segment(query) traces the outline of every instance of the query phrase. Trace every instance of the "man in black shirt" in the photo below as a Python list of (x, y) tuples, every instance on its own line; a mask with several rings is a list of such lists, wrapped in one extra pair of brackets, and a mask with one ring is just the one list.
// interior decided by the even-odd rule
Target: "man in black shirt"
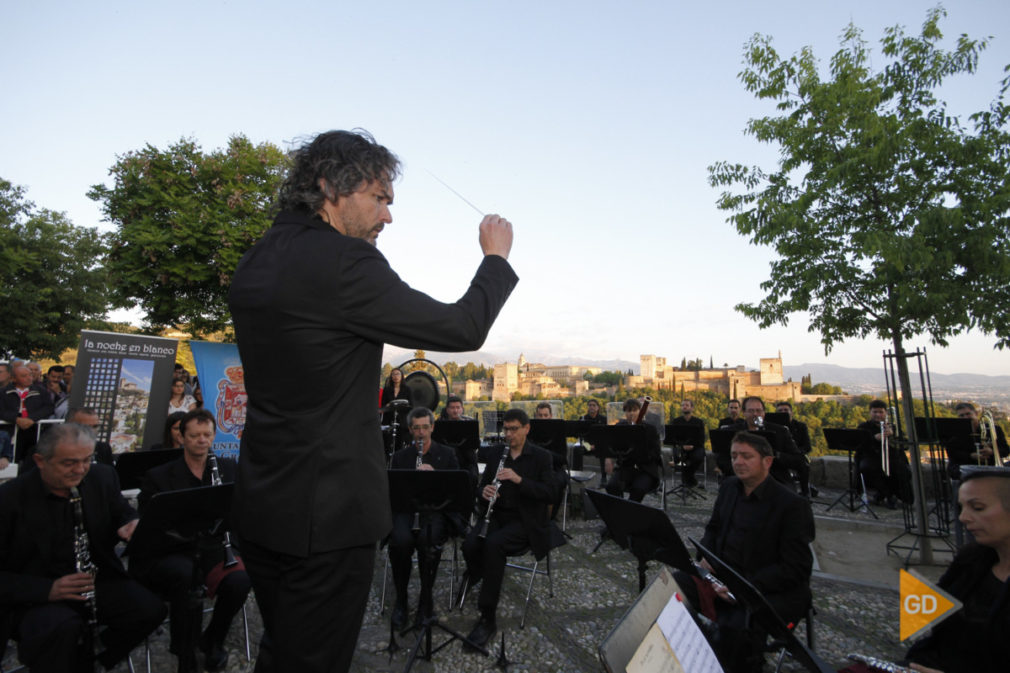
[(786, 426), (789, 431), (802, 458), (791, 456), (785, 456), (784, 461), (788, 468), (796, 470), (800, 485), (800, 493), (805, 497), (817, 496), (817, 489), (809, 485), (809, 476), (810, 472), (808, 455), (812, 449), (808, 428), (806, 424), (793, 418), (793, 410), (790, 401), (781, 401), (776, 404), (776, 413), (785, 414), (789, 417), (789, 422)]
[(807, 465), (806, 458), (797, 447), (788, 428), (778, 424), (765, 421), (765, 408), (763, 400), (757, 396), (749, 396), (743, 400), (742, 405), (744, 417), (731, 427), (737, 430), (744, 430), (750, 432), (764, 431), (774, 435), (773, 452), (775, 459), (772, 464), (771, 473), (774, 478), (787, 486), (792, 487), (793, 483), (789, 470), (799, 468), (801, 463)]
[(952, 479), (959, 479), (961, 465), (995, 465), (994, 458), (994, 444), (999, 453), (1000, 459), (999, 464), (1010, 455), (1010, 447), (1001, 427), (994, 425), (995, 433), (995, 443), (991, 437), (984, 444), (980, 440), (980, 423), (976, 409), (971, 403), (963, 402), (955, 405), (955, 410), (959, 418), (965, 418), (971, 420), (972, 430), (970, 435), (950, 440), (947, 447), (948, 459), (948, 468)]
[[(398, 630), (405, 627), (408, 603), (407, 592), (411, 570), (411, 559), (416, 548), (418, 555), (418, 566), (421, 577), (432, 580), (437, 570), (444, 543), (459, 524), (442, 512), (426, 512), (418, 517), (419, 530), (413, 531), (415, 512), (393, 512), (393, 526), (388, 549), (396, 596), (396, 600), (392, 614), (392, 626)], [(426, 407), (415, 407), (406, 418), (412, 439), (412, 443), (392, 456), (391, 468), (402, 470), (458, 470), (459, 466), (455, 452), (452, 448), (432, 441), (431, 436), (435, 417)], [(417, 623), (432, 615), (433, 605), (430, 582), (421, 581), (426, 591), (420, 596), (417, 614)]]
[(700, 439), (701, 443), (697, 445), (693, 444), (686, 444), (675, 447), (675, 460), (669, 464), (673, 467), (682, 462), (682, 473), (684, 485), (690, 488), (698, 488), (699, 484), (695, 475), (698, 469), (703, 467), (705, 459), (704, 439), (705, 435), (705, 425), (703, 420), (693, 416), (693, 399), (684, 399), (681, 404), (682, 415), (672, 420), (670, 425), (681, 425), (690, 426), (695, 429), (695, 435)]
[[(810, 544), (814, 538), (814, 522), (809, 503), (769, 476), (774, 458), (770, 444), (762, 436), (743, 431), (736, 434), (730, 447), (734, 475), (723, 481), (710, 519), (705, 529), (702, 544), (753, 584), (765, 597), (783, 621), (795, 623), (804, 616), (811, 600), (809, 584), (813, 562)], [(712, 588), (706, 584), (702, 591), (714, 590), (715, 620), (719, 626), (719, 637), (712, 645), (725, 670), (737, 672), (761, 671), (763, 662), (762, 648), (766, 635), (757, 623), (749, 623), (749, 613), (731, 597), (725, 587)], [(697, 587), (693, 581), (680, 581), (681, 585), (693, 606), (700, 606)]]
[[(883, 504), (892, 509), (896, 508), (898, 498), (911, 503), (912, 497), (910, 468), (904, 451), (899, 450), (894, 441), (894, 425), (887, 422), (887, 405), (880, 399), (871, 401), (869, 408), (870, 419), (860, 424), (856, 429), (865, 430), (872, 438), (856, 451), (855, 458), (858, 470), (867, 488), (876, 490), (875, 504)], [(884, 471), (882, 436), (887, 438), (888, 470)]]
[[(641, 424), (646, 434), (646, 445), (643, 450), (633, 450), (626, 457), (618, 459), (616, 468), (613, 467), (613, 461), (609, 458), (605, 461), (612, 471), (611, 477), (608, 481), (606, 487), (607, 492), (618, 497), (623, 497), (624, 492), (628, 492), (630, 501), (641, 502), (647, 494), (659, 484), (661, 472), (661, 453), (659, 433), (650, 423)], [(634, 397), (625, 401), (623, 408), (626, 417), (616, 425), (626, 425), (635, 424), (642, 406), (641, 402)]]
[[(35, 673), (93, 671), (95, 661), (110, 670), (162, 622), (167, 611), (158, 597), (128, 577), (114, 547), (118, 539), (129, 540), (137, 524), (137, 515), (120, 493), (118, 478), (113, 468), (92, 463), (94, 440), (89, 429), (76, 424), (57, 425), (42, 436), (31, 459), (38, 467), (0, 486), (0, 644), (12, 636), (18, 643), (19, 659)], [(78, 572), (75, 551), (75, 529), (82, 526), (95, 572)], [(98, 618), (94, 632), (87, 622), (93, 614)], [(94, 591), (91, 605), (85, 594)], [(97, 638), (90, 637), (101, 628)]]
[(728, 416), (720, 419), (718, 427), (722, 428), (731, 426), (737, 423), (740, 419), (740, 410), (741, 408), (740, 401), (736, 399), (731, 399), (728, 403), (727, 408)]
[[(198, 633), (202, 620), (202, 613), (190, 612), (191, 593), (203, 583), (209, 596), (215, 599), (213, 615), (199, 642), (205, 656), (205, 666), (208, 671), (222, 670), (227, 663), (228, 653), (224, 647), (224, 641), (234, 617), (242, 607), (251, 588), (251, 581), (241, 561), (235, 566), (225, 569), (224, 562), (223, 534), (201, 541), (181, 545), (175, 552), (154, 556), (131, 557), (131, 574), (170, 601), (170, 625), (171, 645), (178, 657), (191, 667), (195, 659), (195, 649), (183, 651), (183, 644), (198, 645), (195, 638), (185, 639), (183, 628)], [(142, 513), (153, 496), (159, 493), (213, 485), (210, 454), (216, 430), (213, 414), (204, 409), (196, 409), (187, 413), (179, 422), (183, 441), (183, 455), (177, 459), (149, 470), (142, 480), (138, 503)], [(222, 483), (234, 483), (237, 464), (231, 459), (217, 457), (218, 471)]]
[[(507, 557), (530, 547), (538, 560), (544, 558), (551, 546), (551, 530), (548, 517), (548, 505), (554, 500), (555, 488), (551, 456), (549, 452), (526, 441), (529, 430), (529, 416), (520, 409), (510, 409), (504, 413), (503, 430), (507, 444), (495, 461), (488, 462), (478, 486), (477, 497), (493, 505), (489, 516), (486, 538), (479, 537), (485, 521), (478, 521), (463, 544), (463, 552), (467, 567), (461, 592), (483, 580), (478, 599), (480, 617), (468, 637), (472, 643), (483, 646), (496, 631), (496, 609), (500, 594)], [(497, 489), (492, 482), (497, 480), (501, 484)]]

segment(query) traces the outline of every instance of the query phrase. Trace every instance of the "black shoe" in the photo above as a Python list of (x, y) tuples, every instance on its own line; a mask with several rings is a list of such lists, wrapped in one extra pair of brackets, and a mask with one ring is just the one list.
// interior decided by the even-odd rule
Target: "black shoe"
[(494, 618), (489, 618), (482, 616), (477, 622), (467, 638), (468, 644), (473, 646), (484, 647), (486, 644), (496, 632), (496, 623)]
[(692, 480), (686, 482), (686, 486), (691, 489), (699, 488), (699, 483), (696, 479), (692, 479)]
[(874, 499), (874, 505), (880, 506), (884, 504), (886, 500), (886, 496), (881, 493), (877, 493)]
[(809, 487), (809, 494), (811, 498), (815, 498), (819, 496), (819, 491), (815, 486), (811, 485)]
[(214, 672), (223, 670), (226, 667), (229, 656), (222, 643), (211, 641), (205, 633), (201, 638), (200, 647), (205, 656), (204, 666), (207, 671)]
[(391, 624), (394, 629), (398, 631), (405, 627), (407, 619), (407, 610), (406, 601), (402, 602), (397, 600), (394, 606), (391, 617)]
[(897, 501), (896, 496), (892, 495), (887, 497), (886, 501), (886, 505), (889, 509), (893, 510), (897, 509)]

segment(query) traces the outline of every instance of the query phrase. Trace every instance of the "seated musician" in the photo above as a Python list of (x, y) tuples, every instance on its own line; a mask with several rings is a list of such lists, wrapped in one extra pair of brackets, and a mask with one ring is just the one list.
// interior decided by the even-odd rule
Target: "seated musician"
[(463, 403), (461, 398), (456, 395), (449, 395), (439, 420), (473, 420), (471, 417), (464, 415)]
[[(480, 616), (467, 639), (482, 647), (496, 631), (496, 609), (500, 595), (507, 557), (531, 548), (537, 559), (542, 559), (552, 546), (552, 531), (548, 517), (548, 506), (555, 494), (552, 460), (548, 451), (528, 442), (529, 418), (522, 409), (509, 409), (504, 413), (503, 428), (506, 444), (496, 460), (488, 462), (478, 486), (477, 496), (487, 503), (493, 502), (493, 506), (485, 516), (488, 525), (486, 537), (481, 537), (484, 519), (472, 528), (462, 548), (467, 567), (461, 590), (462, 594), (482, 580), (478, 601)], [(500, 483), (496, 498), (495, 479)]]
[[(948, 468), (952, 479), (959, 479), (960, 466), (971, 465), (995, 465), (993, 443), (991, 438), (983, 444), (980, 440), (980, 423), (977, 411), (971, 403), (963, 402), (956, 405), (955, 410), (959, 418), (966, 418), (971, 421), (972, 429), (970, 435), (949, 441), (947, 446)], [(1010, 457), (1010, 448), (1002, 428), (995, 424), (996, 444), (1001, 460)]]
[[(678, 462), (682, 464), (683, 484), (690, 488), (698, 488), (700, 485), (695, 475), (698, 469), (703, 467), (705, 459), (705, 449), (703, 444), (699, 446), (688, 444), (675, 447), (675, 460), (669, 464), (674, 467)], [(684, 399), (681, 404), (682, 415), (672, 420), (670, 425), (684, 425), (696, 428), (700, 437), (704, 440), (705, 424), (701, 418), (693, 416), (694, 403), (692, 399)]]
[[(118, 539), (129, 540), (136, 526), (138, 516), (121, 495), (116, 471), (106, 465), (92, 464), (95, 438), (87, 427), (63, 423), (42, 434), (32, 458), (36, 468), (0, 486), (0, 644), (11, 637), (18, 642), (19, 659), (34, 672), (92, 671), (94, 660), (110, 670), (163, 621), (166, 611), (160, 599), (128, 576), (113, 547)], [(80, 527), (97, 574), (79, 572), (74, 533)], [(96, 642), (89, 622), (94, 608), (100, 633)], [(89, 601), (85, 593), (95, 592)]]
[[(858, 470), (867, 488), (875, 490), (875, 503), (879, 505), (883, 504), (892, 509), (896, 508), (897, 499), (900, 498), (906, 502), (912, 502), (911, 475), (906, 456), (890, 441), (894, 436), (894, 428), (892, 424), (887, 423), (887, 406), (883, 401), (878, 399), (869, 404), (870, 419), (857, 426), (871, 435), (872, 439), (857, 450), (855, 454), (855, 460)], [(883, 433), (888, 438), (889, 474), (884, 472), (881, 438)]]
[[(777, 413), (788, 415), (789, 421), (786, 426), (790, 433), (798, 450), (805, 458), (799, 468), (795, 469), (799, 480), (800, 494), (806, 497), (816, 497), (818, 493), (817, 489), (809, 484), (810, 471), (809, 466), (809, 455), (812, 449), (808, 426), (804, 423), (794, 418), (792, 404), (786, 399), (775, 404)], [(793, 460), (793, 464), (800, 464), (799, 460)]]
[(772, 422), (765, 421), (766, 410), (763, 400), (757, 396), (748, 396), (742, 402), (743, 418), (730, 427), (736, 430), (751, 432), (762, 431), (773, 433), (776, 439), (772, 447), (775, 458), (772, 464), (771, 471), (772, 477), (791, 488), (794, 483), (789, 471), (794, 469), (802, 481), (809, 482), (809, 464), (805, 455), (800, 452), (788, 428)]
[[(211, 620), (199, 639), (199, 645), (205, 656), (205, 668), (210, 671), (222, 670), (227, 663), (228, 655), (224, 642), (233, 618), (242, 607), (251, 587), (249, 576), (241, 562), (231, 568), (223, 569), (224, 555), (223, 535), (199, 543), (199, 550), (187, 549), (157, 557), (133, 557), (130, 562), (130, 571), (132, 575), (167, 599), (170, 604), (170, 650), (191, 665), (195, 659), (195, 651), (182, 652), (184, 628), (195, 634), (200, 625), (190, 622), (190, 602), (193, 590), (206, 583), (208, 596), (216, 598)], [(153, 496), (158, 493), (212, 485), (212, 467), (209, 457), (216, 431), (214, 416), (204, 408), (187, 412), (180, 422), (184, 454), (178, 459), (149, 470), (142, 480), (138, 503), (142, 513)], [(236, 462), (228, 458), (216, 458), (222, 484), (235, 482)], [(199, 551), (199, 564), (194, 575), (195, 551)]]
[[(399, 631), (405, 627), (408, 605), (407, 591), (411, 570), (411, 559), (416, 548), (418, 555), (418, 565), (421, 576), (433, 580), (438, 567), (443, 545), (450, 535), (462, 529), (462, 522), (440, 512), (424, 513), (418, 518), (419, 530), (413, 531), (415, 516), (414, 512), (393, 512), (393, 526), (388, 550), (396, 596), (392, 617), (392, 626)], [(391, 468), (409, 470), (459, 470), (456, 452), (448, 446), (432, 442), (431, 435), (434, 424), (434, 415), (426, 407), (417, 407), (410, 411), (407, 421), (413, 442), (393, 455)], [(420, 596), (416, 620), (417, 625), (432, 614), (433, 606), (431, 591), (432, 582), (422, 582), (422, 587), (427, 583), (426, 592)], [(422, 456), (420, 466), (417, 461), (420, 449)]]
[(974, 535), (976, 543), (963, 546), (938, 582), (939, 586), (961, 601), (964, 607), (932, 629), (930, 635), (912, 645), (906, 656), (913, 670), (928, 673), (973, 673), (1005, 671), (1010, 660), (1010, 643), (1006, 636), (1010, 631), (1010, 467), (966, 467), (962, 471), (958, 499), (961, 511), (959, 517), (964, 527)]
[(727, 404), (727, 416), (719, 420), (718, 427), (721, 428), (725, 428), (735, 425), (740, 419), (740, 413), (741, 405), (739, 400), (735, 399), (730, 399)]
[(593, 424), (607, 425), (606, 415), (601, 412), (600, 403), (595, 399), (590, 399), (587, 403), (587, 413), (582, 416), (580, 420)]
[[(769, 476), (774, 458), (772, 448), (764, 437), (741, 430), (734, 437), (730, 448), (734, 476), (724, 479), (701, 543), (755, 586), (765, 597), (785, 623), (796, 622), (804, 616), (811, 601), (809, 584), (813, 561), (810, 545), (814, 538), (814, 522), (809, 502)], [(764, 641), (767, 634), (755, 623), (747, 623), (748, 612), (728, 595), (727, 589), (697, 582), (687, 581), (678, 573), (678, 582), (692, 604), (718, 624), (718, 635), (712, 645), (725, 670), (736, 672), (762, 671)], [(699, 601), (699, 589), (706, 594), (709, 600)], [(715, 613), (705, 609), (704, 605), (711, 605)]]
[[(658, 431), (650, 424), (641, 424), (646, 429), (647, 441), (644, 456), (638, 451), (631, 452), (624, 458), (619, 458), (615, 469), (612, 459), (606, 459), (605, 470), (612, 475), (606, 485), (606, 491), (612, 495), (623, 497), (624, 492), (629, 492), (629, 499), (636, 502), (641, 502), (645, 495), (657, 487), (660, 481), (661, 449)], [(643, 405), (638, 399), (632, 398), (625, 401), (623, 408), (626, 418), (620, 421), (616, 425), (634, 425)]]

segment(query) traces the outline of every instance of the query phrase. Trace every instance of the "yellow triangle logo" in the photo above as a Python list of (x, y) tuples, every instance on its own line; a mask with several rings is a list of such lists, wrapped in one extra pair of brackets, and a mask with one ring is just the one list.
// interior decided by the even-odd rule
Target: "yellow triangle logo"
[(916, 572), (902, 569), (899, 573), (900, 601), (900, 640), (904, 641), (914, 637), (937, 624), (961, 608), (963, 603), (932, 584)]

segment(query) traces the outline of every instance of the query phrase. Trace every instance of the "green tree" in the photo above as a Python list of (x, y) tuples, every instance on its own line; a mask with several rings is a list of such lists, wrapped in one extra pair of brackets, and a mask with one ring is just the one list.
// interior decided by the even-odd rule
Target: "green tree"
[(241, 135), (232, 136), (226, 148), (205, 154), (194, 141), (183, 139), (163, 151), (149, 144), (144, 149), (121, 156), (110, 170), (114, 186), (94, 185), (87, 196), (100, 203), (106, 220), (116, 226), (108, 266), (117, 306), (139, 306), (152, 328), (184, 324), (195, 334), (204, 335), (225, 330), (231, 321), (226, 298), (234, 270), (241, 257), (271, 224), (269, 206), (277, 191), (288, 163), (285, 153), (270, 143), (255, 145)]
[(108, 238), (94, 229), (74, 226), (64, 214), (38, 208), (25, 198), (25, 189), (0, 178), (0, 304), (4, 312), (0, 325), (0, 354), (15, 354), (37, 358), (58, 358), (63, 351), (78, 344), (81, 330), (88, 327), (101, 327), (109, 304), (105, 271), (102, 265), (108, 249)]
[[(757, 140), (777, 146), (779, 161), (775, 172), (723, 162), (710, 166), (710, 184), (724, 189), (717, 206), (732, 213), (728, 220), (755, 245), (771, 245), (779, 255), (762, 287), (767, 295), (758, 303), (735, 307), (763, 327), (787, 323), (789, 314), (806, 311), (826, 350), (846, 338), (876, 336), (893, 343), (906, 418), (912, 417), (905, 341), (922, 333), (941, 346), (952, 336), (973, 328), (995, 336), (998, 348), (1010, 344), (1010, 291), (1010, 230), (1007, 215), (1010, 205), (1008, 109), (1004, 99), (1010, 80), (1004, 78), (993, 104), (961, 121), (934, 92), (949, 76), (973, 73), (986, 42), (961, 36), (951, 51), (940, 48), (942, 7), (928, 12), (920, 36), (908, 36), (900, 26), (885, 30), (878, 71), (871, 70), (871, 53), (857, 28), (851, 25), (843, 33), (841, 48), (830, 61), (829, 76), (823, 79), (810, 47), (786, 59), (779, 56), (768, 37), (754, 36), (745, 47), (745, 67), (739, 76), (747, 90), (776, 104), (779, 114), (750, 120), (745, 130)], [(917, 499), (920, 532), (925, 534), (926, 517), (921, 497)]]

